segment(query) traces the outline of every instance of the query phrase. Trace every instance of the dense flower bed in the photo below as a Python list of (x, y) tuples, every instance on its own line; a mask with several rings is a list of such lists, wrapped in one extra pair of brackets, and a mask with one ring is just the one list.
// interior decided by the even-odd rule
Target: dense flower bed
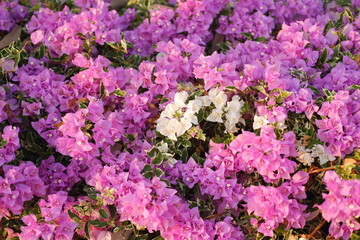
[(359, 239), (360, 219), (360, 32), (360, 0), (328, 0), (131, 0), (127, 6), (114, 10), (106, 0), (30, 0), (6, 0), (0, 2), (0, 37), (4, 37), (0, 51), (0, 239), (30, 240), (111, 239), (112, 234), (117, 232), (131, 239), (205, 240), (274, 239)]

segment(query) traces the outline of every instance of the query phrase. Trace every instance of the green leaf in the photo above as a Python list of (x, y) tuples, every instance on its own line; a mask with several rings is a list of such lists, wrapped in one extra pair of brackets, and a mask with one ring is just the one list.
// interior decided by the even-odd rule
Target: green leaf
[(323, 95), (321, 93), (316, 87), (312, 86), (308, 86), (308, 88), (312, 90), (315, 94), (320, 95), (318, 96)]
[(103, 83), (101, 83), (100, 86), (100, 94), (99, 98), (102, 99), (105, 95), (105, 88)]
[(20, 63), (21, 56), (20, 51), (15, 51), (14, 54), (15, 57), (14, 62), (15, 60), (14, 66), (18, 65), (19, 61)]
[(352, 235), (350, 237), (351, 240), (360, 240), (360, 236), (354, 233), (352, 233)]
[(107, 219), (109, 216), (107, 212), (103, 209), (100, 209), (99, 212), (100, 216), (105, 219)]
[(41, 3), (37, 3), (37, 4), (33, 6), (30, 8), (29, 7), (29, 12), (32, 13), (36, 11), (39, 11), (41, 6)]
[(117, 213), (117, 210), (115, 206), (113, 205), (108, 205), (108, 208), (112, 218), (115, 218)]
[(203, 108), (201, 108), (197, 114), (197, 117), (199, 124), (204, 118), (205, 113)]
[(255, 40), (252, 34), (250, 33), (242, 33), (240, 34), (249, 40), (254, 41)]
[(118, 51), (120, 47), (119, 43), (117, 42), (106, 42), (106, 44), (115, 50), (117, 50)]
[(159, 154), (153, 159), (152, 164), (158, 165), (162, 164), (163, 160), (164, 160), (162, 154)]
[(292, 92), (286, 91), (281, 91), (280, 95), (282, 99), (284, 99), (288, 97), (292, 94)]
[(327, 89), (323, 89), (323, 91), (325, 94), (327, 98), (327, 101), (332, 101), (334, 97), (334, 95), (337, 93), (335, 91), (331, 91)]
[(156, 168), (155, 169), (155, 175), (158, 177), (162, 177), (160, 176), (164, 175), (164, 171), (160, 170), (162, 169)]
[(325, 35), (332, 27), (333, 29), (333, 24), (331, 20), (329, 20), (325, 26), (324, 29), (323, 34)]
[(185, 162), (188, 160), (188, 152), (187, 148), (184, 148), (181, 152), (181, 159), (184, 163)]
[(124, 53), (128, 53), (127, 48), (127, 43), (125, 39), (122, 39), (120, 42), (122, 49)]
[(162, 181), (166, 183), (167, 187), (171, 187), (171, 183), (167, 180), (165, 179), (160, 179), (160, 181)]
[(147, 172), (152, 171), (152, 167), (148, 164), (146, 164), (141, 172), (142, 173), (143, 173)]
[(89, 194), (88, 197), (93, 200), (95, 201), (99, 200), (97, 198), (97, 194)]
[(86, 236), (87, 239), (90, 240), (91, 240), (90, 235), (90, 222), (88, 222), (90, 221), (86, 222), (84, 229)]
[(267, 38), (265, 37), (259, 37), (255, 39), (255, 41), (265, 43), (267, 40)]
[(230, 45), (228, 41), (224, 41), (226, 42), (222, 42), (215, 45), (221, 50), (221, 51), (226, 53), (229, 49), (230, 50), (229, 44)]
[(99, 228), (101, 228), (106, 226), (109, 224), (106, 222), (101, 221), (97, 219), (95, 220), (89, 220), (89, 222), (90, 224)]
[(76, 33), (75, 35), (81, 37), (83, 39), (87, 39), (87, 38), (84, 34), (80, 33)]
[(318, 66), (322, 66), (327, 60), (328, 54), (328, 50), (326, 47), (321, 54), (316, 64)]
[(50, 58), (52, 61), (64, 63), (65, 62), (68, 60), (68, 55), (66, 54), (64, 54), (59, 57), (52, 57)]
[(226, 89), (232, 91), (236, 92), (237, 91), (238, 91), (236, 87), (232, 86), (227, 86)]
[(46, 52), (46, 48), (47, 49), (45, 45), (42, 44), (39, 48), (37, 52), (35, 54), (35, 58), (40, 59), (44, 57)]
[(6, 145), (7, 141), (2, 139), (0, 141), (0, 148), (2, 148)]
[(126, 92), (119, 89), (117, 89), (112, 93), (115, 95), (119, 97), (124, 97), (126, 94)]
[(125, 134), (124, 136), (130, 141), (135, 141), (135, 136), (132, 134)]
[(360, 89), (360, 85), (351, 85), (351, 86), (346, 89)]
[(155, 174), (151, 171), (147, 172), (146, 172), (142, 174), (145, 178), (150, 179), (152, 179), (154, 175)]
[(146, 152), (147, 156), (152, 159), (155, 158), (156, 154), (157, 156), (158, 150), (158, 149), (154, 147), (155, 148), (153, 148), (149, 151)]
[(142, 59), (142, 57), (138, 55), (131, 55), (127, 60), (127, 62), (135, 66), (138, 66), (140, 63)]
[(333, 48), (333, 50), (334, 52), (332, 56), (333, 58), (333, 59), (340, 56), (340, 49), (341, 45), (339, 44), (337, 45)]
[(268, 94), (265, 89), (264, 86), (255, 86), (255, 89), (267, 96), (268, 96)]
[(94, 187), (90, 186), (86, 186), (84, 189), (85, 192), (89, 194), (98, 193)]
[(70, 218), (76, 222), (80, 222), (81, 220), (81, 218), (74, 213), (69, 209), (68, 210), (68, 214)]
[(185, 139), (183, 139), (182, 142), (182, 144), (185, 148), (190, 147), (192, 146), (191, 142), (189, 140)]
[(158, 236), (152, 239), (153, 240), (164, 240), (164, 238), (160, 236)]
[(352, 3), (351, 5), (351, 0), (336, 0), (337, 5), (341, 7), (346, 7), (353, 8)]
[(119, 225), (120, 229), (125, 230), (132, 230), (133, 228), (133, 226), (131, 222), (129, 221), (123, 221), (125, 222), (121, 222), (120, 227)]

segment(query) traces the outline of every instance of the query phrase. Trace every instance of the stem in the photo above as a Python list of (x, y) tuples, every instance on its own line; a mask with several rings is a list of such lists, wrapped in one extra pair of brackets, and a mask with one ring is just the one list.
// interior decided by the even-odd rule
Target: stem
[(306, 237), (309, 239), (313, 238), (313, 237), (317, 232), (326, 222), (325, 220), (322, 220), (318, 226)]
[[(335, 169), (336, 166), (339, 166), (343, 168), (344, 167), (346, 166), (344, 165), (338, 165), (334, 166), (333, 166), (325, 168), (312, 170), (308, 173), (311, 174), (316, 173), (324, 171), (333, 170)], [(360, 165), (360, 162), (355, 162), (357, 163), (351, 163), (355, 165)]]
[(218, 214), (213, 214), (208, 216), (204, 218), (206, 220), (216, 218), (221, 217), (227, 212), (223, 212)]

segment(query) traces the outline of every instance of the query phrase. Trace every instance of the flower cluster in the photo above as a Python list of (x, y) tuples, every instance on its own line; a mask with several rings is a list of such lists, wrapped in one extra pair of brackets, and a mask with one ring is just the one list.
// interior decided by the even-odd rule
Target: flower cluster
[(326, 153), (324, 146), (319, 144), (315, 144), (311, 149), (306, 148), (302, 145), (298, 145), (297, 148), (299, 155), (297, 159), (302, 163), (309, 166), (314, 162), (314, 158), (319, 158), (319, 161), (321, 165), (325, 164), (329, 161), (333, 161), (336, 159), (333, 155)]
[(28, 15), (28, 8), (20, 4), (18, 0), (14, 0), (16, 1), (4, 1), (0, 2), (0, 31), (4, 31), (8, 32), (12, 30), (16, 23), (24, 20)]
[(256, 136), (254, 133), (245, 131), (241, 134), (233, 141), (230, 143), (229, 147), (231, 150), (234, 157), (234, 166), (235, 170), (238, 170), (251, 172), (255, 170), (263, 177), (266, 182), (276, 182), (280, 179), (290, 179), (290, 176), (294, 171), (296, 163), (290, 160), (289, 157), (293, 157), (297, 156), (295, 134), (291, 132), (287, 132), (282, 136), (283, 140), (281, 141), (277, 140), (274, 132), (274, 128), (267, 126), (262, 126), (260, 136)]
[(45, 240), (49, 240), (54, 238), (59, 239), (69, 240), (73, 239), (74, 231), (77, 226), (77, 224), (72, 221), (67, 214), (67, 212), (63, 210), (63, 207), (66, 202), (68, 197), (66, 192), (59, 191), (55, 194), (48, 195), (48, 201), (43, 200), (45, 199), (40, 200), (39, 204), (43, 218), (44, 218), (44, 222), (38, 220), (35, 215), (31, 214), (23, 217), (22, 221), (27, 225), (20, 228), (22, 231), (19, 237), (24, 240), (37, 239), (41, 238)]
[(20, 148), (20, 143), (18, 135), (19, 133), (19, 129), (15, 127), (10, 126), (6, 126), (3, 131), (3, 135), (2, 133), (1, 138), (0, 159), (0, 166), (4, 165), (6, 163), (10, 162), (15, 159), (15, 151)]
[(223, 239), (239, 239), (236, 237), (244, 237), (240, 230), (229, 224), (231, 218), (228, 218), (221, 222), (217, 222), (215, 226), (209, 221), (203, 220), (200, 216), (197, 208), (188, 209), (188, 204), (178, 197), (175, 190), (167, 188), (166, 184), (158, 178), (153, 178), (151, 182), (144, 179), (140, 174), (137, 164), (135, 160), (130, 167), (130, 172), (122, 172), (111, 167), (106, 167), (99, 173), (93, 179), (96, 189), (104, 192), (102, 196), (106, 202), (118, 206), (118, 212), (121, 213), (121, 221), (129, 220), (139, 226), (145, 226), (150, 232), (160, 230), (166, 239), (189, 239), (195, 236), (202, 239), (213, 239), (216, 235)]
[[(241, 119), (241, 113), (244, 102), (240, 100), (239, 96), (233, 96), (231, 101), (227, 101), (227, 96), (224, 91), (213, 87), (206, 96), (196, 96), (194, 100), (188, 100), (189, 96), (185, 91), (175, 94), (174, 101), (167, 105), (157, 121), (157, 131), (173, 140), (182, 135), (194, 125), (199, 125), (198, 119), (199, 111), (204, 107), (214, 106), (216, 108), (212, 108), (211, 113), (206, 118), (207, 121), (212, 122), (224, 123), (227, 131), (232, 133), (238, 131), (236, 124), (240, 122), (244, 123), (243, 119)], [(226, 118), (225, 123), (222, 117)]]
[(338, 175), (334, 171), (330, 171), (325, 173), (324, 180), (329, 191), (329, 194), (323, 194), (324, 202), (320, 205), (318, 207), (322, 212), (323, 217), (328, 221), (332, 221), (329, 230), (331, 235), (337, 238), (343, 237), (341, 238), (347, 239), (350, 237), (351, 233), (359, 229), (360, 229), (360, 225), (358, 221), (360, 212), (359, 197), (356, 193), (359, 186), (359, 180), (344, 180), (340, 179)]
[(320, 140), (326, 143), (326, 151), (334, 156), (341, 156), (343, 157), (347, 154), (351, 153), (353, 149), (359, 147), (360, 141), (359, 129), (360, 125), (359, 111), (360, 107), (360, 90), (356, 90), (351, 93), (348, 91), (340, 91), (333, 96), (333, 100), (330, 102), (324, 102), (318, 112), (318, 114), (324, 117), (324, 119), (316, 120), (316, 124), (319, 128), (318, 132), (318, 136)]
[(4, 177), (0, 177), (0, 207), (1, 205), (0, 217), (2, 218), (5, 216), (10, 216), (11, 213), (16, 214), (20, 214), (24, 207), (24, 202), (28, 201), (33, 199), (34, 195), (40, 197), (45, 194), (45, 189), (44, 184), (42, 180), (38, 174), (38, 170), (34, 164), (30, 162), (25, 162), (17, 166), (6, 165), (2, 167), (5, 173)]
[(245, 195), (244, 199), (246, 203), (247, 210), (250, 215), (252, 213), (261, 219), (252, 218), (251, 223), (259, 229), (257, 230), (267, 236), (273, 237), (274, 233), (273, 231), (281, 224), (287, 222), (287, 228), (300, 228), (304, 227), (306, 214), (303, 213), (306, 208), (306, 205), (301, 204), (295, 199), (303, 199), (307, 197), (304, 193), (304, 188), (302, 185), (306, 183), (308, 179), (307, 173), (301, 171), (294, 175), (290, 182), (287, 182), (277, 188), (269, 186), (251, 186), (245, 190)]
[(73, 185), (80, 180), (79, 175), (74, 169), (72, 164), (66, 167), (60, 163), (55, 161), (54, 155), (49, 157), (49, 158), (42, 161), (39, 170), (39, 174), (40, 178), (44, 181), (44, 184), (46, 188), (47, 193), (54, 194), (60, 191), (70, 191)]
[(102, 1), (95, 1), (96, 5), (89, 9), (86, 9), (79, 14), (75, 15), (66, 7), (61, 12), (53, 12), (52, 10), (45, 8), (41, 8), (31, 19), (27, 26), (28, 29), (31, 34), (31, 39), (33, 44), (44, 43), (49, 49), (49, 51), (57, 56), (61, 56), (62, 54), (73, 55), (83, 49), (83, 41), (93, 41), (101, 45), (102, 45), (106, 42), (119, 42), (121, 38), (120, 33), (124, 25), (119, 16), (114, 10), (110, 11), (108, 10), (109, 4)]

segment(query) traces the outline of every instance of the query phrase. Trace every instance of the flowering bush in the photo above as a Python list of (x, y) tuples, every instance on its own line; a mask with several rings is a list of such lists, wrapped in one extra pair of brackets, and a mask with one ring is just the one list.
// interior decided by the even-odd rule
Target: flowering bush
[(0, 239), (26, 240), (115, 239), (116, 233), (126, 239), (182, 240), (199, 239), (219, 240), (244, 239), (360, 239), (360, 2), (355, 0), (278, 1), (232, 0), (133, 0), (120, 9), (113, 9), (107, 0), (41, 1), (4, 0), (0, 5), (0, 119)]

